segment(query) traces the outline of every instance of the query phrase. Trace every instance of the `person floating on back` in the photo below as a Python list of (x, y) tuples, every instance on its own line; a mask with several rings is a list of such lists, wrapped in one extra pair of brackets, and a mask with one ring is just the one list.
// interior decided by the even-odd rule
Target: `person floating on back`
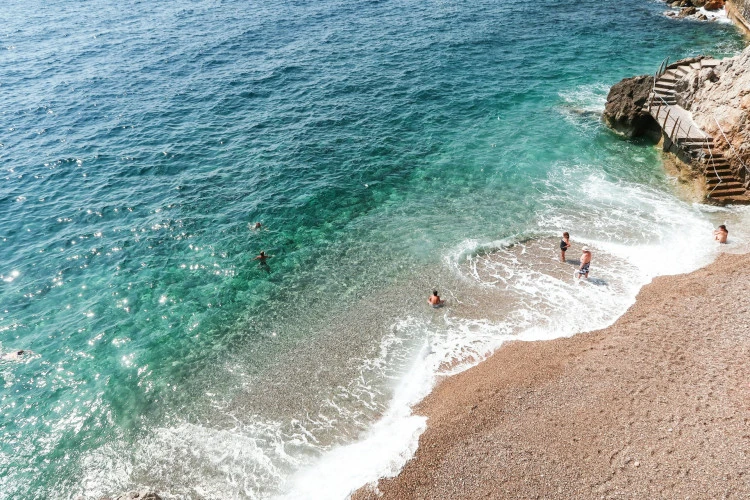
[(565, 264), (565, 254), (566, 250), (570, 248), (569, 236), (569, 232), (564, 232), (562, 238), (560, 242), (560, 261)]
[(580, 260), (580, 265), (579, 269), (575, 271), (575, 277), (580, 279), (581, 275), (586, 279), (588, 279), (589, 269), (592, 255), (588, 247), (584, 246), (582, 249), (582, 254)]
[(437, 289), (436, 291), (433, 291), (433, 295), (429, 297), (428, 302), (428, 303), (432, 305), (433, 308), (437, 308), (442, 306), (444, 303), (444, 301), (440, 299)]
[(715, 240), (722, 244), (726, 244), (727, 243), (728, 231), (725, 225), (720, 225), (718, 229), (713, 232)]

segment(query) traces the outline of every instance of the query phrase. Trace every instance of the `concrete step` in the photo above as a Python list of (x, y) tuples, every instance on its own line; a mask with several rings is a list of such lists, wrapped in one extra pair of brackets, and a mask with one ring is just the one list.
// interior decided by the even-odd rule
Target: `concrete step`
[(656, 95), (653, 99), (653, 104), (660, 106), (672, 106), (677, 104), (675, 96)]
[(719, 185), (716, 189), (709, 193), (709, 197), (713, 198), (716, 197), (721, 197), (741, 195), (746, 195), (746, 190), (742, 186), (735, 188), (730, 188), (724, 189), (723, 185)]
[(717, 175), (721, 177), (721, 178), (725, 178), (734, 177), (734, 172), (731, 170), (726, 168), (722, 169), (717, 168), (715, 172), (713, 168), (707, 168), (705, 174), (707, 178), (712, 177)]
[(705, 59), (701, 60), (701, 66), (704, 67), (714, 67), (718, 65), (721, 61), (714, 59)]
[(744, 190), (744, 186), (739, 181), (735, 180), (726, 180), (724, 179), (720, 181), (718, 178), (715, 178), (707, 180), (707, 185), (710, 189), (718, 185), (717, 190), (735, 189), (739, 188)]
[(658, 93), (663, 94), (674, 95), (675, 93), (674, 87), (669, 87), (661, 86), (657, 83), (654, 87), (654, 91)]
[[(678, 142), (679, 145), (684, 149), (695, 152), (700, 152), (705, 150), (705, 143), (701, 144), (688, 142)], [(707, 150), (706, 152), (706, 156), (710, 156)]]
[(681, 138), (677, 141), (682, 145), (684, 145), (687, 147), (694, 147), (692, 146), (698, 147), (713, 146), (713, 140), (709, 138), (710, 139), (692, 138)]
[(690, 68), (698, 70), (701, 68), (701, 63), (699, 62), (692, 62), (694, 63), (690, 63)]
[(712, 201), (723, 205), (725, 204), (729, 204), (750, 205), (750, 196), (744, 195), (737, 195), (733, 196), (726, 196), (716, 197), (712, 196), (708, 198)]
[[(684, 146), (686, 147), (694, 145), (699, 146), (703, 146), (707, 143), (705, 138), (697, 137), (683, 137), (676, 140), (676, 141), (680, 146)], [(713, 143), (709, 140), (708, 144), (710, 145)]]

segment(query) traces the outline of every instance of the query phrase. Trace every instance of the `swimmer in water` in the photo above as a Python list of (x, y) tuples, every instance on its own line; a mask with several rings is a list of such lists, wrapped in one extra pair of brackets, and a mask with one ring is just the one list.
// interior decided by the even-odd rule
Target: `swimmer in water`
[(262, 228), (262, 223), (260, 222), (256, 222), (253, 227), (254, 230), (257, 230)]
[(2, 358), (8, 360), (17, 360), (21, 358), (25, 353), (26, 351), (22, 350), (18, 350), (18, 351), (10, 353), (5, 354)]
[(720, 225), (718, 229), (714, 231), (714, 239), (720, 243), (722, 244), (726, 244), (727, 243), (728, 231), (726, 227), (726, 225)]
[(433, 295), (429, 297), (428, 302), (428, 303), (432, 305), (433, 308), (437, 308), (442, 306), (443, 304), (444, 306), (444, 301), (440, 299), (439, 295), (437, 290), (433, 290)]
[(253, 260), (259, 260), (261, 264), (265, 263), (267, 259), (273, 257), (269, 255), (266, 255), (264, 251), (261, 251), (259, 255), (254, 258)]

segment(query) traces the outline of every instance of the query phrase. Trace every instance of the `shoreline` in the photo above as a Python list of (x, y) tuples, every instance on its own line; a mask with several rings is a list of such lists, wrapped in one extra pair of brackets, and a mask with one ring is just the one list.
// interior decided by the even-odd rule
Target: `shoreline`
[(420, 437), (416, 454), (395, 478), (379, 480), (376, 492), (367, 485), (354, 494), (354, 499), (385, 498), (458, 498), (497, 497), (598, 498), (621, 495), (650, 497), (667, 495), (688, 496), (699, 490), (704, 497), (750, 496), (749, 467), (744, 458), (750, 451), (750, 427), (743, 416), (750, 402), (745, 336), (750, 333), (750, 313), (743, 305), (735, 306), (730, 297), (743, 297), (750, 289), (750, 255), (721, 254), (714, 263), (688, 274), (659, 277), (641, 289), (634, 305), (609, 328), (546, 341), (507, 343), (486, 360), (471, 369), (441, 381), (413, 411), (428, 417), (427, 429)]

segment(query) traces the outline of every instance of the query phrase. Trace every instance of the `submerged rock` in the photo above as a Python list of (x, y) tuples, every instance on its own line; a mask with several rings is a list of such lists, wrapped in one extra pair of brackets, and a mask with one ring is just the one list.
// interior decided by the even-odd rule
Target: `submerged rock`
[(653, 86), (653, 77), (649, 75), (636, 76), (638, 77), (627, 78), (614, 85), (608, 95), (603, 118), (606, 124), (615, 131), (629, 138), (643, 136), (658, 137), (660, 132), (658, 126), (647, 110), (648, 98)]

